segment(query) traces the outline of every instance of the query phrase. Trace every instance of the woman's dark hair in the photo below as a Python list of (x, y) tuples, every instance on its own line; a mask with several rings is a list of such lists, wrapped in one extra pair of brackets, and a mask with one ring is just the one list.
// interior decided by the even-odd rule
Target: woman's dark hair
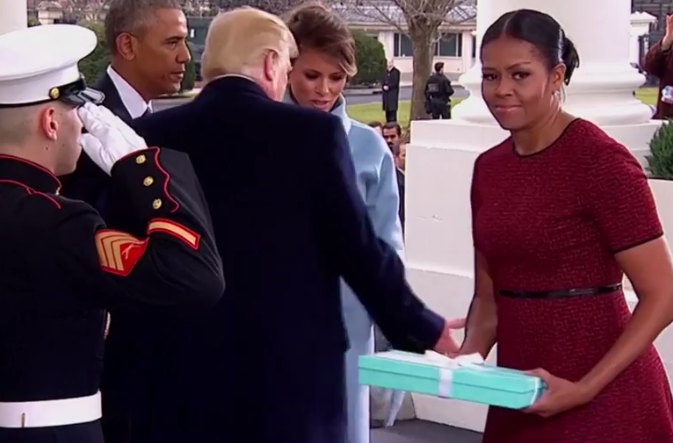
[(347, 23), (338, 16), (326, 5), (318, 1), (310, 1), (302, 3), (285, 15), (285, 21), (296, 41), (299, 50), (311, 49), (325, 53), (335, 58), (339, 63), (344, 72), (350, 77), (356, 76), (357, 68), (355, 57), (355, 43)]
[(552, 69), (560, 63), (564, 64), (566, 68), (564, 83), (569, 84), (575, 69), (579, 67), (580, 62), (579, 55), (572, 41), (566, 37), (565, 32), (557, 21), (549, 15), (539, 11), (527, 9), (520, 9), (503, 15), (488, 28), (482, 39), (482, 48), (489, 43), (503, 36), (528, 42), (534, 46), (546, 62), (548, 69)]

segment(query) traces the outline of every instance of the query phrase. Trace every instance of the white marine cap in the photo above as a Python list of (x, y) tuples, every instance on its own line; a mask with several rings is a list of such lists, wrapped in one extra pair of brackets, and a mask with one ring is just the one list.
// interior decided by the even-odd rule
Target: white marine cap
[(56, 100), (61, 100), (77, 106), (89, 102), (100, 103), (104, 97), (103, 93), (87, 88), (83, 78), (78, 68), (78, 62), (92, 52), (98, 43), (95, 32), (81, 26), (61, 24), (35, 26), (10, 32), (0, 36), (0, 107), (15, 107), (43, 103)]

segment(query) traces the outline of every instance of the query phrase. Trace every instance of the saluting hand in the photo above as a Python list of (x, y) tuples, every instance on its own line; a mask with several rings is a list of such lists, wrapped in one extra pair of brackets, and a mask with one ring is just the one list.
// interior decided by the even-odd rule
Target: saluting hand
[(465, 317), (457, 319), (445, 320), (444, 328), (439, 340), (434, 348), (435, 351), (452, 357), (456, 356), (459, 353), (460, 347), (452, 337), (452, 331), (465, 328), (466, 321)]
[(78, 114), (84, 126), (88, 133), (80, 135), (79, 142), (83, 149), (96, 164), (107, 173), (110, 174), (113, 166), (120, 159), (136, 151), (148, 149), (144, 139), (137, 135), (132, 129), (105, 107), (88, 103), (78, 109)]
[(673, 43), (673, 14), (670, 15), (667, 15), (665, 19), (666, 23), (665, 29), (665, 33), (664, 37), (662, 41), (662, 48), (670, 48)]

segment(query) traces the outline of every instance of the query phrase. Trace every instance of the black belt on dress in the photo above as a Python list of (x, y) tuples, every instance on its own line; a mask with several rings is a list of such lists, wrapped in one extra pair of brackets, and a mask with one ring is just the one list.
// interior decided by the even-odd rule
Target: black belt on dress
[(515, 298), (542, 298), (540, 299), (557, 298), (604, 294), (616, 292), (622, 289), (622, 283), (599, 287), (550, 291), (518, 291), (499, 289), (498, 291), (500, 295)]

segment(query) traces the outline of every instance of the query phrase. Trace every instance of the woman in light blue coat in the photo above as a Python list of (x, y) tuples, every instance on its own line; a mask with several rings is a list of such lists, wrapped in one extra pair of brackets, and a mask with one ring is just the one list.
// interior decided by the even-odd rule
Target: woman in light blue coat
[[(300, 105), (332, 113), (340, 118), (347, 134), (357, 176), (357, 184), (378, 236), (403, 253), (402, 231), (399, 219), (399, 198), (394, 161), (390, 150), (381, 136), (372, 128), (349, 118), (346, 111), (346, 104), (342, 91), (348, 79), (356, 73), (354, 42), (347, 25), (328, 8), (319, 3), (305, 3), (290, 13), (286, 21), (297, 42), (300, 53), (293, 63), (286, 100)], [(342, 297), (343, 315), (351, 347), (346, 356), (346, 369), (348, 408), (348, 427), (349, 443), (369, 443), (369, 390), (358, 385), (357, 374), (358, 356), (373, 353), (373, 324), (364, 308), (346, 284), (342, 283)]]

